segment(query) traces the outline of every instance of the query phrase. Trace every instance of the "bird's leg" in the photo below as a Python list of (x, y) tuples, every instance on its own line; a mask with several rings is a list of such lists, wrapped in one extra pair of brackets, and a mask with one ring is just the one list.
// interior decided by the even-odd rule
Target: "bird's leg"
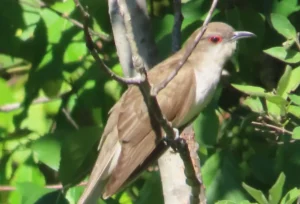
[(178, 150), (180, 147), (179, 145), (183, 142), (181, 141), (185, 139), (180, 138), (180, 134), (178, 129), (177, 128), (173, 128), (174, 134), (175, 135), (174, 139), (169, 137), (166, 135), (164, 135), (163, 139), (166, 144), (171, 147), (174, 151), (174, 152), (178, 152)]

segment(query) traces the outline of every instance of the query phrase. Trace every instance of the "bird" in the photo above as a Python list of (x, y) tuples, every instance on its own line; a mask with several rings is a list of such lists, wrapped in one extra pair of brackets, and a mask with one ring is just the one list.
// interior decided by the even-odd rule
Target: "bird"
[[(141, 92), (137, 86), (129, 85), (128, 88), (109, 112), (109, 117), (103, 132), (99, 145), (99, 151), (97, 159), (89, 179), (88, 184), (78, 202), (78, 204), (91, 204), (96, 203), (99, 197), (106, 199), (121, 190), (133, 180), (150, 164), (159, 158), (167, 148), (164, 141), (164, 132), (157, 124), (149, 112)], [(220, 80), (222, 70), (225, 64), (233, 54), (236, 49), (237, 40), (244, 38), (254, 37), (255, 34), (245, 31), (236, 31), (228, 24), (221, 22), (212, 22), (207, 25), (206, 31), (187, 60), (173, 79), (169, 82), (167, 86), (158, 93), (157, 100), (164, 117), (171, 123), (172, 127), (181, 130), (193, 121), (211, 100)], [(157, 65), (147, 72), (149, 83), (154, 87), (166, 79), (182, 59), (187, 49), (193, 45), (196, 36), (201, 28), (201, 26), (190, 36), (184, 46), (180, 50)]]

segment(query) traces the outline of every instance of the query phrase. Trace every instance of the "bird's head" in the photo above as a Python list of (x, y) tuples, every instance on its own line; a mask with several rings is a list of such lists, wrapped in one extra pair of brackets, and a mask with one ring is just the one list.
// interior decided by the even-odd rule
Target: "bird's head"
[[(213, 22), (208, 24), (207, 28), (204, 34), (197, 45), (193, 53), (194, 56), (197, 57), (197, 55), (201, 53), (201, 57), (202, 56), (206, 58), (211, 58), (222, 66), (229, 57), (231, 57), (236, 48), (236, 44), (237, 40), (244, 38), (254, 37), (255, 34), (245, 31), (235, 31), (230, 25), (220, 22)], [(196, 36), (201, 28), (199, 28), (193, 33), (187, 42), (187, 46), (191, 46), (194, 41)]]

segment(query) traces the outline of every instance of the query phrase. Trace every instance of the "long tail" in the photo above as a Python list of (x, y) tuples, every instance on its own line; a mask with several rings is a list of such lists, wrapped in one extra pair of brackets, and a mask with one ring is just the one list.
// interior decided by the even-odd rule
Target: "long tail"
[(102, 192), (105, 185), (105, 181), (100, 181), (92, 188), (86, 188), (84, 192), (80, 198), (78, 202), (78, 204), (97, 204), (97, 202), (99, 198), (102, 193), (100, 192)]
[(111, 173), (115, 167), (116, 165), (121, 152), (121, 146), (119, 142), (117, 142), (113, 141), (111, 136), (110, 140), (105, 140), (106, 145), (102, 147), (102, 148), (99, 154), (94, 167), (90, 176), (88, 184), (78, 202), (78, 204), (96, 204), (98, 199), (102, 195), (105, 190), (105, 185)]

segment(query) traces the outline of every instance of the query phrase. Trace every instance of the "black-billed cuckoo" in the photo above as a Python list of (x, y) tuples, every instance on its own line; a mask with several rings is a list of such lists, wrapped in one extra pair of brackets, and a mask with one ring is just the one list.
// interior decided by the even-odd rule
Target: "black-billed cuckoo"
[[(166, 148), (163, 144), (163, 132), (159, 127), (158, 131), (153, 129), (153, 121), (150, 116), (142, 95), (137, 86), (129, 86), (128, 89), (110, 111), (110, 115), (103, 133), (99, 146), (99, 154), (85, 190), (78, 203), (81, 204), (92, 204), (96, 202), (97, 198), (101, 196), (105, 199), (118, 191), (141, 172), (147, 164), (156, 159)], [(236, 31), (230, 26), (224, 23), (214, 22), (209, 24), (203, 36), (190, 56), (178, 73), (169, 83), (166, 87), (159, 92), (157, 99), (162, 112), (166, 119), (172, 123), (172, 127), (180, 129), (192, 122), (200, 112), (211, 100), (221, 76), (221, 72), (225, 63), (232, 55), (236, 48), (236, 40), (243, 38), (254, 37), (253, 33), (242, 31)], [(181, 60), (186, 51), (187, 47), (192, 45), (196, 36), (199, 31), (199, 28), (191, 35), (186, 44), (182, 49), (156, 66), (148, 72), (148, 79), (153, 86), (155, 86), (163, 81), (171, 72)]]

